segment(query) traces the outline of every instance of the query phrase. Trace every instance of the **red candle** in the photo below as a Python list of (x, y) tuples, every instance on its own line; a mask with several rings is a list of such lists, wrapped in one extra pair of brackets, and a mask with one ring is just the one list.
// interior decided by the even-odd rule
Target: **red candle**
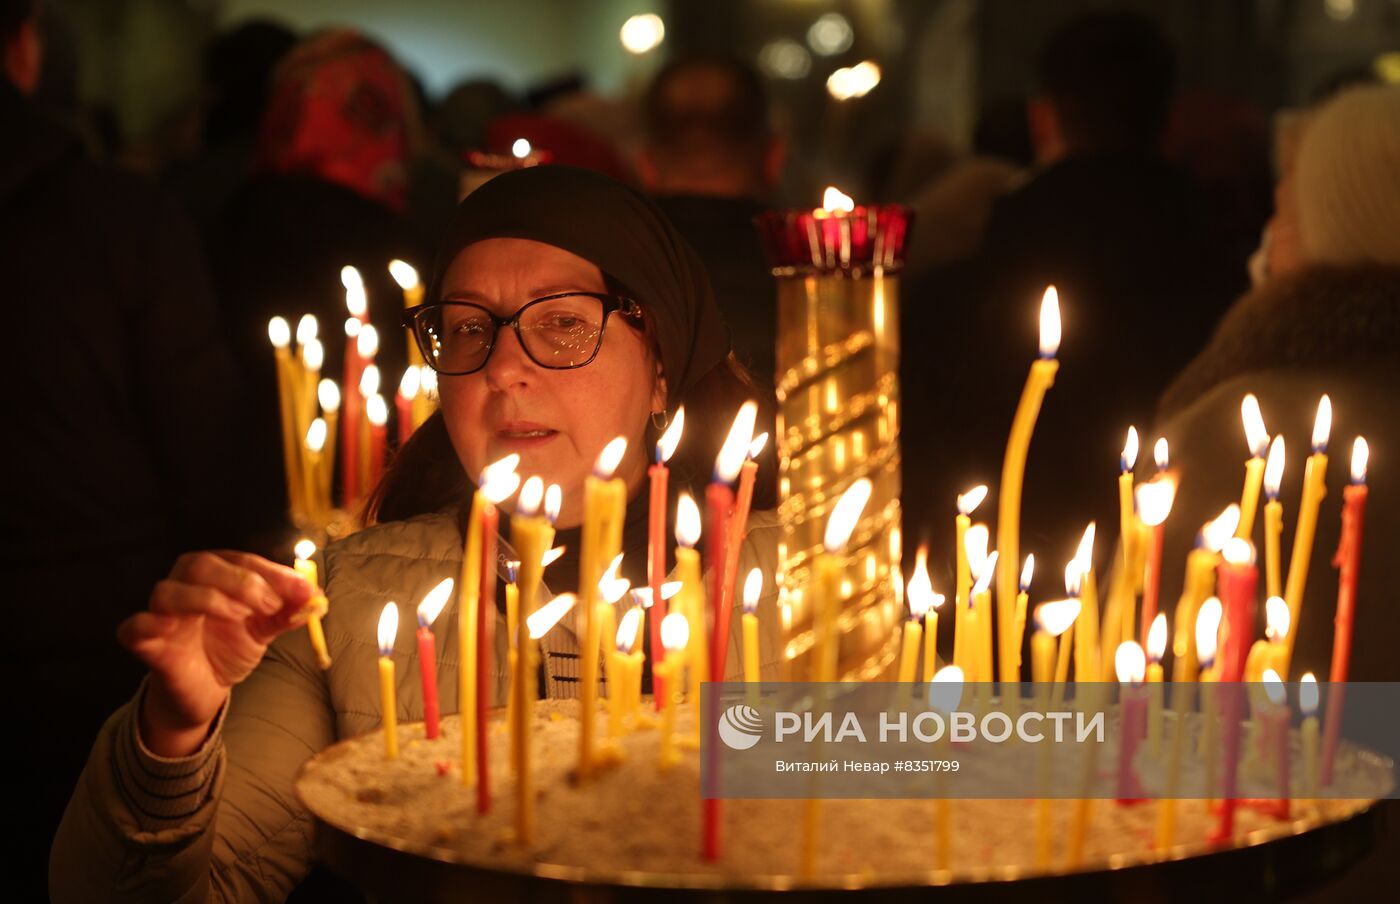
[(493, 699), (491, 680), (491, 656), (493, 649), (493, 629), (496, 613), (495, 583), (496, 579), (496, 542), (499, 514), (495, 505), (484, 501), (481, 522), (481, 544), (480, 593), (477, 611), (477, 679), (476, 720), (478, 812), (483, 813), (489, 812), (491, 805), (489, 774), (487, 701)]
[(1274, 803), (1274, 814), (1278, 819), (1287, 820), (1290, 812), (1289, 749), (1289, 730), (1291, 715), (1286, 704), (1286, 693), (1282, 680), (1277, 671), (1269, 667), (1263, 671), (1261, 678), (1268, 701), (1268, 709), (1261, 717), (1275, 763), (1278, 786), (1278, 796)]
[(1146, 658), (1142, 647), (1132, 640), (1118, 645), (1115, 657), (1116, 670), (1121, 689), (1121, 714), (1117, 796), (1119, 805), (1139, 804), (1143, 799), (1144, 793), (1133, 762), (1144, 732), (1148, 699), (1145, 683)]
[(426, 739), (436, 739), (439, 734), (440, 713), (438, 695), (435, 638), (432, 632), (432, 625), (444, 607), (453, 590), (454, 582), (452, 578), (447, 578), (434, 587), (424, 598), (417, 608), (418, 624), (417, 641), (422, 687)]
[(1147, 633), (1158, 611), (1162, 553), (1164, 534), (1164, 523), (1173, 505), (1176, 481), (1166, 472), (1168, 451), (1166, 440), (1160, 437), (1155, 444), (1155, 454), (1159, 472), (1153, 479), (1137, 487), (1136, 494), (1138, 514), (1143, 524), (1151, 528), (1151, 537), (1146, 557), (1144, 573), (1140, 645), (1147, 646)]
[(1352, 460), (1352, 483), (1343, 490), (1342, 530), (1339, 546), (1332, 564), (1339, 569), (1338, 598), (1334, 623), (1334, 644), (1329, 679), (1331, 685), (1327, 712), (1324, 723), (1324, 742), (1320, 772), (1320, 784), (1325, 787), (1331, 784), (1335, 753), (1339, 740), (1354, 621), (1355, 600), (1361, 553), (1363, 524), (1368, 493), (1366, 474), (1369, 451), (1365, 438), (1358, 437), (1354, 442)]
[[(766, 444), (769, 436), (766, 432), (753, 439), (748, 451), (748, 457), (740, 470), (738, 490), (733, 515), (730, 522), (724, 562), (724, 579), (721, 586), (724, 597), (720, 602), (720, 611), (726, 612), (726, 625), (733, 608), (733, 598), (737, 575), (738, 561), (747, 528), (747, 522), (751, 508), (754, 487), (758, 466), (756, 459)], [(716, 638), (720, 644), (718, 655), (719, 676), (723, 676), (726, 667), (729, 636), (727, 630)]]
[(382, 395), (375, 393), (366, 400), (366, 415), (369, 425), (369, 450), (368, 473), (369, 485), (361, 489), (366, 493), (371, 491), (379, 482), (383, 475), (387, 440), (387, 430), (388, 410)]
[[(735, 499), (731, 485), (738, 476), (753, 438), (753, 429), (757, 408), (756, 403), (748, 401), (741, 406), (716, 461), (714, 479), (706, 489), (706, 501), (708, 514), (707, 535), (707, 558), (710, 566), (712, 583), (709, 597), (714, 607), (714, 630), (711, 641), (710, 660), (711, 681), (722, 682), (731, 610), (725, 603), (727, 596), (724, 592), (726, 549), (729, 537), (729, 523)], [(719, 858), (720, 801), (716, 798), (704, 798), (702, 809), (702, 857), (711, 863)], [(705, 723), (715, 733), (718, 723), (718, 694), (710, 694)], [(710, 775), (717, 775), (718, 738), (713, 733), (708, 747)]]
[(1228, 842), (1233, 836), (1242, 712), (1243, 672), (1255, 616), (1258, 573), (1252, 544), (1240, 538), (1231, 538), (1224, 547), (1218, 573), (1218, 595), (1223, 605), (1219, 662), (1222, 699), (1221, 709), (1224, 732), (1224, 760), (1221, 821), (1209, 840), (1218, 843)]
[(352, 317), (346, 320), (346, 346), (342, 386), (343, 392), (340, 447), (342, 456), (341, 479), (341, 490), (342, 504), (349, 509), (358, 494), (358, 431), (363, 409), (363, 400), (358, 390), (364, 363), (358, 354), (357, 341), (362, 325), (358, 319)]
[(661, 641), (660, 626), (668, 610), (662, 604), (661, 585), (666, 573), (666, 514), (669, 471), (666, 464), (678, 445), (684, 426), (684, 407), (677, 410), (669, 426), (656, 445), (656, 463), (648, 469), (650, 481), (648, 544), (648, 579), (651, 603), (646, 616), (650, 624), (650, 646), (653, 701), (657, 712), (661, 711), (665, 690), (664, 669), (658, 668), (664, 660), (664, 646)]

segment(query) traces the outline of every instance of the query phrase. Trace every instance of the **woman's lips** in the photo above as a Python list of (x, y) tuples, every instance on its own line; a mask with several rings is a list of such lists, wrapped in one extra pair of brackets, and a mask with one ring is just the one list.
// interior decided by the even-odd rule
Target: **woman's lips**
[(501, 445), (512, 448), (526, 448), (538, 446), (548, 442), (559, 435), (557, 431), (542, 424), (521, 421), (504, 424), (496, 428), (495, 437)]

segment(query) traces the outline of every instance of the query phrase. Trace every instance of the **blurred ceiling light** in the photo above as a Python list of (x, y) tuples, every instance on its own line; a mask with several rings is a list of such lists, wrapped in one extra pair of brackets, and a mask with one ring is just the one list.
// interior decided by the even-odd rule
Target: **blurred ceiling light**
[(623, 46), (628, 52), (638, 55), (646, 53), (661, 44), (665, 35), (664, 21), (653, 12), (629, 17), (620, 29), (620, 39)]
[(1324, 8), (1328, 16), (1335, 21), (1343, 22), (1351, 19), (1355, 12), (1355, 0), (1324, 0)]
[(769, 77), (794, 80), (803, 78), (809, 73), (811, 66), (811, 58), (806, 48), (796, 41), (789, 39), (779, 39), (764, 45), (758, 56), (758, 63), (761, 70)]
[(880, 69), (874, 62), (866, 60), (852, 67), (843, 67), (833, 72), (827, 81), (827, 88), (832, 97), (839, 101), (843, 101), (864, 96), (879, 84), (881, 77)]
[(823, 14), (808, 28), (807, 41), (812, 50), (821, 56), (833, 56), (845, 52), (853, 45), (853, 31), (847, 19), (838, 13)]

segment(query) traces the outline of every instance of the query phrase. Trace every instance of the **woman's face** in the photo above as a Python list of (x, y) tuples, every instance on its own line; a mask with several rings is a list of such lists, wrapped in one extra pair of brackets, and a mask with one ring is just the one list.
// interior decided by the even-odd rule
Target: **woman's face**
[[(523, 477), (540, 476), (546, 484), (558, 483), (564, 494), (558, 526), (571, 527), (581, 522), (583, 483), (604, 446), (617, 435), (628, 438), (627, 454), (616, 472), (631, 490), (641, 483), (647, 461), (643, 441), (649, 414), (665, 409), (665, 389), (643, 334), (616, 312), (607, 321), (601, 346), (593, 362), (575, 369), (553, 370), (540, 367), (525, 353), (513, 329), (500, 330), (486, 366), (473, 374), (439, 377), (441, 404), (452, 443), (468, 475), (475, 480), (486, 465), (514, 452), (522, 456), (518, 471)], [(498, 238), (472, 243), (456, 255), (443, 277), (442, 300), (472, 301), (506, 318), (534, 298), (571, 291), (607, 292), (601, 270), (582, 258), (554, 246), (526, 239)]]

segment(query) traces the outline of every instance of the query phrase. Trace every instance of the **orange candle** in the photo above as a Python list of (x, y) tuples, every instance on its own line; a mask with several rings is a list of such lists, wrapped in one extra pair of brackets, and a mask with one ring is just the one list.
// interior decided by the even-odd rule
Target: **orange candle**
[(1358, 437), (1354, 442), (1351, 469), (1351, 484), (1343, 491), (1342, 534), (1333, 565), (1340, 569), (1337, 606), (1334, 622), (1334, 642), (1329, 679), (1332, 691), (1324, 726), (1324, 744), (1321, 769), (1321, 781), (1324, 786), (1331, 783), (1336, 748), (1338, 743), (1353, 630), (1356, 590), (1361, 556), (1362, 530), (1368, 493), (1366, 478), (1369, 450), (1364, 438)]

